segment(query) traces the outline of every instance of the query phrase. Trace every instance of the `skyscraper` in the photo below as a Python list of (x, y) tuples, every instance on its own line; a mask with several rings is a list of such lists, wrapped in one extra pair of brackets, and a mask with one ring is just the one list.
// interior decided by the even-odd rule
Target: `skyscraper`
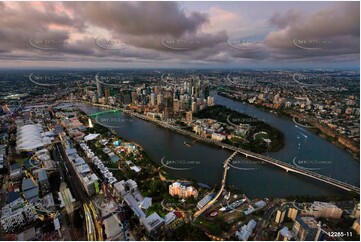
[(314, 217), (303, 217), (297, 216), (295, 222), (293, 226), (292, 231), (295, 235), (297, 240), (304, 241), (317, 241), (320, 235), (321, 229), (321, 224), (316, 221)]
[(278, 225), (279, 224), (283, 222), (286, 214), (286, 209), (282, 208), (281, 208), (277, 210), (275, 221)]
[(179, 99), (178, 101), (178, 99), (174, 99), (173, 102), (173, 109), (174, 113), (176, 113), (180, 111)]
[(97, 89), (98, 98), (99, 98), (103, 97), (102, 86), (100, 82), (96, 79), (96, 83)]
[(151, 106), (155, 106), (156, 104), (156, 94), (155, 93), (151, 93), (150, 97), (151, 95), (150, 102)]

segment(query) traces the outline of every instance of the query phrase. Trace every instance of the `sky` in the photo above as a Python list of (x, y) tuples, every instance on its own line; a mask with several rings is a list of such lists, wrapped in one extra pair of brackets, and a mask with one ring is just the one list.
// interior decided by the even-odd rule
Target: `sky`
[(312, 69), (317, 68), (360, 68), (360, 2), (341, 2), (0, 2), (0, 68), (144, 68), (183, 68), (187, 69), (206, 68), (258, 68), (275, 68), (279, 69), (296, 68)]

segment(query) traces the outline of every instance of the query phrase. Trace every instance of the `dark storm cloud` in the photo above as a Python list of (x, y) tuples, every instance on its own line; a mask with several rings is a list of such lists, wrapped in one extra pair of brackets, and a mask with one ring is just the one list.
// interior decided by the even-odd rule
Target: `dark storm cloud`
[[(69, 30), (64, 30), (74, 28), (78, 31), (81, 31), (84, 27), (83, 23), (77, 19), (72, 18), (64, 12), (55, 11), (55, 5), (51, 3), (41, 3), (48, 11), (41, 11), (28, 2), (22, 2), (17, 4), (18, 8), (7, 8), (5, 4), (0, 4), (0, 37), (2, 41), (0, 43), (0, 49), (3, 51), (10, 52), (27, 49), (33, 49), (29, 44), (30, 39), (36, 40), (45, 39), (60, 42), (65, 42), (69, 37)], [(60, 29), (53, 29), (55, 25)]]
[(207, 15), (197, 12), (191, 12), (187, 13), (179, 8), (178, 4), (174, 2), (89, 2), (88, 3), (81, 2), (77, 3), (63, 3), (67, 6), (71, 7), (76, 10), (75, 12), (90, 24), (111, 30), (117, 33), (136, 35), (152, 35), (157, 34), (162, 35), (169, 34), (173, 36), (180, 36), (185, 33), (195, 33), (202, 25), (207, 23), (208, 19)]
[(286, 14), (282, 15), (279, 13), (274, 14), (269, 20), (270, 25), (273, 25), (279, 28), (283, 28), (291, 24), (293, 24), (295, 23), (301, 18), (302, 14), (301, 12), (293, 9), (294, 10), (288, 10)]
[[(233, 48), (226, 43), (233, 28), (225, 24), (223, 30), (215, 30), (211, 28), (211, 17), (203, 12), (191, 11), (182, 8), (179, 4), (172, 2), (84, 2), (80, 3), (68, 2), (51, 2), (31, 3), (25, 2), (8, 4), (0, 2), (0, 60), (22, 60), (42, 63), (54, 61), (67, 61), (83, 63), (92, 62), (147, 63), (152, 61), (160, 63), (190, 65), (194, 63), (227, 65), (237, 63), (256, 63), (293, 62), (306, 63), (312, 61), (334, 62), (352, 60), (359, 60), (359, 4), (355, 2), (336, 3), (329, 7), (309, 15), (303, 10), (292, 9), (284, 13), (277, 12), (265, 22), (265, 29), (261, 35), (265, 37), (265, 48), (246, 50)], [(297, 47), (294, 43), (295, 39), (300, 42), (307, 40), (315, 40), (328, 41), (320, 50), (307, 50)], [(183, 50), (172, 49), (172, 44), (163, 44), (162, 39), (170, 43), (176, 42), (193, 43)], [(119, 48), (106, 44), (101, 45), (96, 41), (100, 38), (115, 43), (124, 42), (130, 45)], [(238, 25), (241, 30), (246, 25), (240, 19)]]
[[(304, 16), (300, 17), (301, 13), (293, 12), (291, 15), (290, 12), (283, 15), (275, 15), (268, 21), (279, 29), (268, 34), (265, 41), (272, 47), (279, 51), (302, 57), (307, 56), (316, 56), (339, 55), (353, 53), (359, 53), (359, 44), (360, 38), (359, 25), (360, 21), (359, 10), (360, 12), (359, 3), (355, 2), (347, 2), (343, 3), (336, 3), (327, 9), (318, 12), (310, 16)], [(319, 41), (318, 47), (321, 47), (322, 51), (306, 51), (300, 48), (294, 45), (301, 45), (306, 41)], [(297, 15), (297, 21), (294, 20)]]

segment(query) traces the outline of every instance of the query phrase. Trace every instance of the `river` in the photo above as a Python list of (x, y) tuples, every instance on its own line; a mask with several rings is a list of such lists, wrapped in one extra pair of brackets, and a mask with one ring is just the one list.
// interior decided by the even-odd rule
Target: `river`
[[(220, 185), (223, 169), (223, 163), (233, 152), (198, 142), (189, 147), (183, 142), (192, 143), (192, 139), (157, 126), (151, 123), (120, 113), (107, 113), (96, 117), (97, 122), (114, 130), (118, 135), (141, 145), (152, 160), (162, 165), (162, 163), (174, 168), (165, 168), (169, 174), (176, 177), (195, 180), (212, 186), (216, 184)], [(247, 114), (253, 117), (260, 119), (281, 130), (285, 136), (285, 146), (281, 151), (269, 153), (267, 155), (292, 164), (304, 167), (328, 176), (359, 186), (360, 164), (351, 154), (318, 136), (306, 129), (295, 125), (292, 121), (258, 109), (250, 105), (235, 101), (212, 93), (216, 103)], [(293, 195), (324, 195), (341, 194), (342, 190), (304, 176), (288, 173), (281, 169), (273, 166), (249, 160), (239, 154), (231, 164), (227, 179), (227, 186), (232, 185), (251, 198), (260, 197), (281, 197)], [(78, 104), (80, 108), (88, 114), (97, 113), (105, 109), (85, 104)]]

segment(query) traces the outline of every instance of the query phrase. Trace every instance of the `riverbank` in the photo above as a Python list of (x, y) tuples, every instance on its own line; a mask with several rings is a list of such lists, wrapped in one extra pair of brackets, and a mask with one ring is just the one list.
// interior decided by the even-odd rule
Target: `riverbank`
[[(152, 122), (138, 118), (122, 112), (118, 113), (105, 113), (96, 119), (107, 126), (109, 120), (109, 125), (115, 125), (114, 121), (123, 124), (122, 120), (130, 120), (125, 125), (113, 129), (116, 134), (129, 140), (133, 140), (139, 143), (149, 155), (153, 161), (162, 166), (161, 162), (164, 157), (166, 162), (171, 161), (177, 162), (182, 161), (188, 161), (190, 165), (180, 165), (180, 167), (189, 167), (187, 171), (165, 169), (172, 177), (183, 178), (209, 184), (213, 187), (220, 184), (223, 161), (231, 154), (228, 149), (224, 149), (227, 145), (222, 144), (223, 149), (217, 144), (201, 142), (192, 142), (198, 140), (187, 135), (156, 125)], [(241, 191), (249, 196), (254, 198), (265, 197), (283, 197), (289, 195), (326, 195), (339, 194), (340, 190), (321, 183), (312, 181), (305, 178), (300, 179), (298, 175), (291, 175), (272, 165), (262, 165), (240, 154), (235, 159), (234, 164), (236, 168), (230, 170), (230, 175), (227, 182), (229, 186)], [(287, 142), (283, 150), (267, 155), (291, 164), (293, 157), (297, 156), (299, 160), (306, 159), (333, 160), (333, 166), (325, 166), (321, 173), (334, 176), (335, 171), (339, 171), (338, 167), (349, 161), (348, 157), (344, 157), (340, 149), (333, 151), (342, 159), (342, 163), (332, 158), (328, 158), (332, 147), (324, 149), (324, 143), (327, 147), (331, 145), (314, 135), (301, 141), (305, 143), (304, 152), (297, 153), (297, 146), (299, 142), (296, 138), (298, 132), (292, 123), (285, 119), (268, 117), (274, 115), (264, 112), (258, 111), (254, 108), (241, 105), (237, 107), (237, 103), (228, 99), (215, 95), (217, 102), (235, 110), (243, 110), (249, 115), (254, 115), (258, 118), (281, 130), (285, 135)], [(82, 110), (86, 111), (89, 115), (102, 112), (104, 110), (85, 104), (79, 104)], [(337, 173), (340, 181), (350, 181), (349, 177), (343, 178), (341, 173)], [(308, 158), (306, 154), (313, 154), (314, 147), (320, 147), (317, 153)], [(191, 148), (183, 144), (185, 141), (193, 144)], [(352, 174), (356, 174), (356, 169), (352, 169)], [(287, 123), (292, 125), (289, 130)], [(320, 154), (320, 150), (327, 151)], [(206, 174), (214, 174), (212, 177)], [(352, 181), (352, 184), (359, 184)], [(204, 174), (204, 170), (209, 171)], [(318, 141), (314, 142), (316, 137)], [(320, 146), (317, 145), (321, 141)], [(272, 182), (266, 181), (270, 179)]]
[[(174, 182), (191, 185), (196, 189), (200, 197), (202, 197), (209, 192), (209, 188), (205, 188), (199, 185), (197, 181), (184, 179), (171, 176), (165, 169), (165, 165), (160, 165), (151, 159), (140, 144), (125, 138), (115, 132), (112, 128), (106, 127), (106, 125), (97, 123), (95, 118), (81, 110), (77, 110), (81, 114), (79, 120), (85, 124), (88, 122), (88, 118), (90, 118), (94, 121), (93, 127), (87, 127), (87, 134), (94, 133), (98, 133), (101, 135), (101, 139), (109, 141), (107, 146), (100, 143), (99, 140), (91, 141), (87, 142), (89, 146), (97, 156), (106, 161), (109, 160), (102, 150), (106, 147), (116, 154), (120, 159), (116, 164), (111, 162), (104, 164), (113, 172), (115, 177), (119, 180), (125, 180), (132, 179), (136, 181), (143, 196), (152, 198), (154, 204), (147, 211), (148, 216), (155, 211), (162, 216), (165, 216), (165, 212), (160, 204), (165, 198), (168, 202), (173, 200), (173, 206), (178, 205), (182, 208), (183, 203), (175, 203), (177, 199), (172, 197), (169, 193), (168, 185)], [(119, 152), (119, 146), (125, 143), (127, 143), (137, 148), (127, 154), (123, 152)], [(192, 211), (196, 212), (196, 200), (193, 198), (188, 198), (185, 204), (192, 207)], [(129, 162), (138, 167), (138, 171), (131, 169)], [(119, 143), (116, 145), (113, 143)]]
[[(352, 154), (355, 159), (360, 162), (360, 155), (359, 151), (355, 151), (351, 149), (343, 143), (339, 142), (338, 139), (329, 135), (321, 129), (315, 126), (311, 126), (313, 127), (303, 127), (305, 128), (316, 135), (336, 146), (343, 149), (348, 152)], [(292, 114), (278, 110), (276, 111), (270, 108), (269, 108), (259, 105), (249, 103), (244, 100), (239, 99), (232, 96), (230, 96), (223, 92), (217, 92), (217, 95), (227, 98), (240, 103), (244, 103), (245, 104), (256, 108), (262, 111), (274, 114), (278, 116), (279, 117), (284, 118), (295, 123), (296, 126), (297, 124), (293, 121), (294, 116)]]
[(359, 192), (359, 188), (354, 186), (337, 180), (329, 177), (327, 177), (315, 172), (312, 172), (306, 169), (301, 169), (295, 166), (281, 161), (270, 157), (261, 155), (247, 150), (217, 141), (212, 140), (193, 133), (188, 131), (183, 130), (163, 122), (147, 116), (128, 110), (124, 110), (124, 112), (141, 119), (155, 123), (155, 124), (168, 129), (204, 142), (214, 144), (219, 146), (244, 155), (247, 157), (250, 157), (258, 159), (274, 165), (286, 170), (287, 172), (290, 171), (314, 178), (315, 179), (337, 186), (340, 188), (345, 187), (350, 191), (354, 191), (354, 190)]
[[(215, 120), (221, 124), (226, 124), (226, 126), (221, 126), (222, 130), (228, 138), (223, 142), (232, 145), (258, 153), (273, 152), (279, 151), (284, 148), (284, 134), (279, 130), (266, 123), (263, 121), (250, 116), (228, 108), (225, 106), (219, 104), (205, 108), (193, 115), (199, 119), (210, 119)], [(263, 136), (260, 139), (259, 136)]]

